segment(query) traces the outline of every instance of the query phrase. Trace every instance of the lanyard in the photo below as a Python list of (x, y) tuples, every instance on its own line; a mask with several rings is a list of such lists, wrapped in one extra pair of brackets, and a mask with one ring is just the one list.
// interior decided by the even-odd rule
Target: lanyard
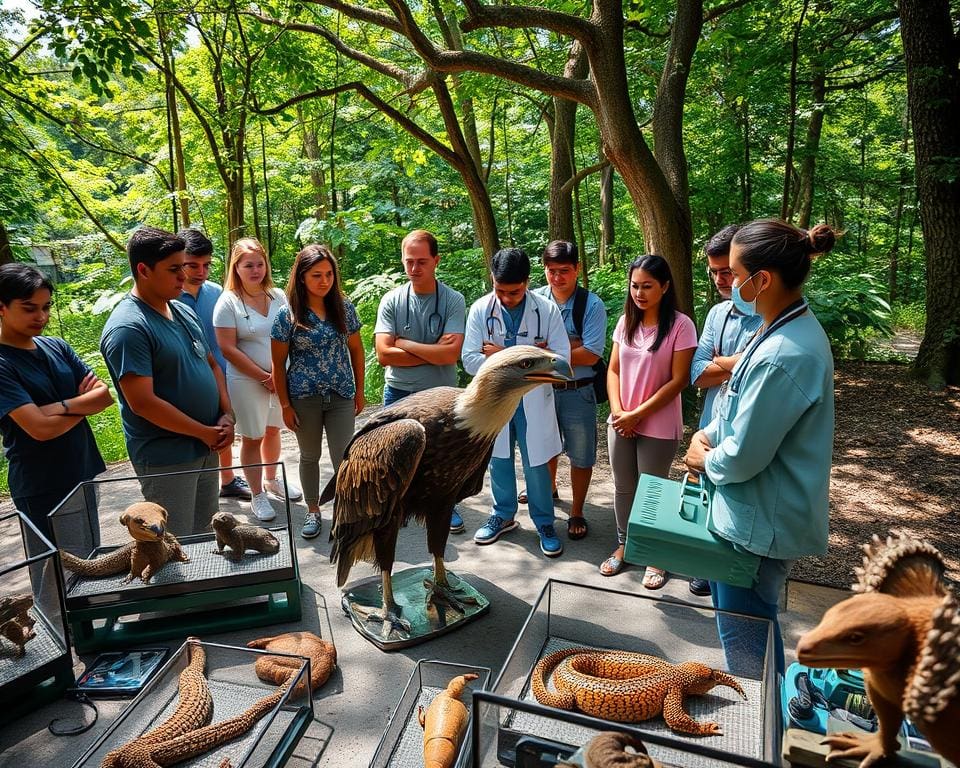
[(783, 310), (765, 331), (750, 342), (735, 367), (727, 388), (730, 393), (736, 394), (744, 376), (750, 359), (755, 351), (765, 339), (788, 323), (805, 313), (809, 307), (806, 299), (800, 299)]

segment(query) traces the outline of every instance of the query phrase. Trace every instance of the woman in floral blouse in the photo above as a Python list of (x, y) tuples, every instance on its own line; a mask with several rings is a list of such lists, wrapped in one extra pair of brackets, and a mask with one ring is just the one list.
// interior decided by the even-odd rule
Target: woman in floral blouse
[(364, 408), (364, 352), (359, 330), (361, 324), (353, 305), (342, 292), (337, 261), (327, 245), (309, 245), (297, 254), (287, 285), (288, 306), (279, 310), (270, 333), (274, 383), (285, 425), (295, 433), (300, 449), (299, 474), (308, 509), (301, 534), (305, 539), (319, 535), (321, 524), (319, 501), (322, 442), (325, 429), (333, 468), (338, 468), (355, 426), (355, 417)]

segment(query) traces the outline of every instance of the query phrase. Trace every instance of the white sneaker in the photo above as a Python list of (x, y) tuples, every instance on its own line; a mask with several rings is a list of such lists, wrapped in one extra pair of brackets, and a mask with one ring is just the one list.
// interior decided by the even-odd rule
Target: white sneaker
[(289, 498), (290, 501), (298, 501), (302, 499), (303, 495), (301, 489), (291, 482), (285, 483), (279, 476), (272, 479), (266, 480), (263, 485), (265, 491), (280, 499)]
[(256, 518), (263, 522), (271, 521), (276, 518), (276, 513), (270, 502), (267, 492), (264, 491), (253, 496), (251, 502), (251, 508)]

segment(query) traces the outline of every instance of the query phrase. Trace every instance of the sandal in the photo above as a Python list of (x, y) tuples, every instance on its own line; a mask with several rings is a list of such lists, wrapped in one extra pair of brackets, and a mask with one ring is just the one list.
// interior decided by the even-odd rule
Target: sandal
[[(570, 516), (567, 520), (568, 539), (573, 540), (580, 540), (586, 537), (588, 533), (588, 525), (584, 515)], [(578, 529), (574, 530), (575, 526)]]
[(601, 575), (609, 577), (619, 574), (625, 566), (625, 563), (623, 559), (614, 555), (610, 555), (599, 567)]
[(662, 588), (666, 582), (667, 578), (666, 572), (658, 568), (647, 566), (642, 581), (643, 586), (647, 589), (652, 590), (656, 590)]
[[(523, 504), (528, 503), (528, 497), (526, 489), (524, 489), (518, 494), (517, 499), (518, 503)], [(555, 489), (553, 492), (552, 497), (554, 501), (560, 501), (559, 491)]]

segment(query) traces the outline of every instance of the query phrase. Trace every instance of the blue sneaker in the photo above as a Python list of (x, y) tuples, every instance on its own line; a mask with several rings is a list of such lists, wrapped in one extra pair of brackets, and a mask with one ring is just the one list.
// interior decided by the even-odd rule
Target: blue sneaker
[(475, 543), (482, 545), (491, 544), (498, 540), (502, 535), (520, 526), (514, 519), (506, 520), (493, 513), (481, 528), (477, 530), (474, 536)]
[(453, 510), (450, 525), (450, 533), (463, 533), (465, 530), (465, 525), (461, 514), (460, 513), (458, 505), (456, 505)]
[(311, 539), (319, 535), (321, 528), (321, 514), (318, 512), (306, 512), (301, 532), (301, 536), (306, 539)]
[(547, 524), (538, 528), (538, 532), (540, 539), (540, 548), (543, 554), (548, 557), (559, 557), (563, 552), (563, 547), (552, 524)]

